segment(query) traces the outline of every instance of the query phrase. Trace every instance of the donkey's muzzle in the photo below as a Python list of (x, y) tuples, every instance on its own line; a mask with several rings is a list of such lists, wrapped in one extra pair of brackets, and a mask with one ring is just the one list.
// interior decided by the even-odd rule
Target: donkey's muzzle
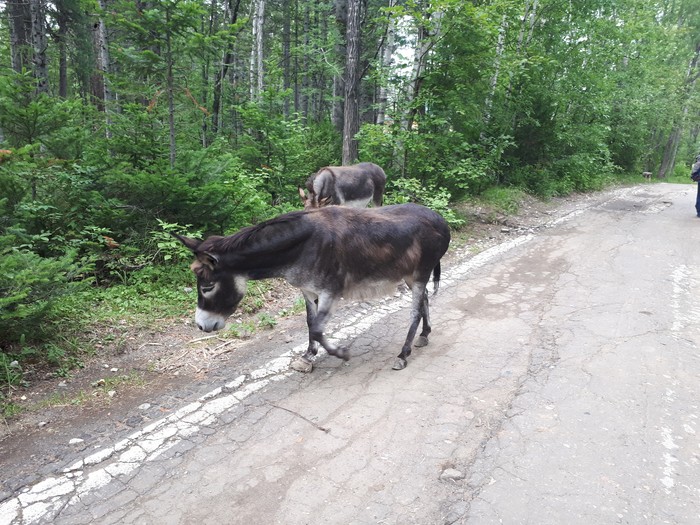
[(207, 333), (220, 330), (224, 328), (226, 321), (226, 317), (208, 312), (197, 308), (195, 315), (195, 322), (199, 329)]

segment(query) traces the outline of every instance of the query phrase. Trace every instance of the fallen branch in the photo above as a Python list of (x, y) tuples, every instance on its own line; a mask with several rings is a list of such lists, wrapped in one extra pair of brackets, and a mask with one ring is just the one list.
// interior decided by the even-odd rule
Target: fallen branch
[(298, 417), (318, 429), (326, 433), (330, 433), (330, 429), (321, 426), (302, 415), (296, 412), (281, 406), (276, 405), (272, 403), (268, 402), (269, 405), (275, 408), (283, 410)]
[(230, 340), (228, 341), (223, 343), (219, 345), (211, 350), (213, 357), (216, 357), (233, 349), (230, 348), (226, 349), (222, 351), (218, 351), (219, 349), (224, 348), (236, 342), (236, 340)]

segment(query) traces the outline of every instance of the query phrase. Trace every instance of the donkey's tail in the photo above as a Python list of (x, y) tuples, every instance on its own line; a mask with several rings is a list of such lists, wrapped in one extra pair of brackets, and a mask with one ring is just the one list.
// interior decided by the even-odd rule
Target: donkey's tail
[(433, 291), (433, 295), (436, 295), (439, 289), (439, 285), (441, 273), (441, 268), (439, 260), (437, 264), (434, 268), (433, 271), (433, 283), (434, 287)]

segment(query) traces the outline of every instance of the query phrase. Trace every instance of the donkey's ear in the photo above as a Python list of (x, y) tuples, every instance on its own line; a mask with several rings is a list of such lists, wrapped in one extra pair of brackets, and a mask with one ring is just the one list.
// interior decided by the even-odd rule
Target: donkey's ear
[(301, 199), (304, 203), (306, 202), (308, 198), (305, 193), (304, 190), (300, 187), (298, 187), (298, 191)]
[(171, 235), (177, 239), (185, 246), (193, 252), (196, 252), (197, 248), (198, 248), (202, 241), (190, 238), (176, 234), (171, 232)]
[(331, 195), (320, 200), (318, 204), (318, 207), (323, 207), (328, 206), (333, 204), (333, 198)]

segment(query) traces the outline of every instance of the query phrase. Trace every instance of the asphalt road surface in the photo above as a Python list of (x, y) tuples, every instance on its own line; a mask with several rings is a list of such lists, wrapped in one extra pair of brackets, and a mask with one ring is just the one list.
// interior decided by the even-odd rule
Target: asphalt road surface
[(302, 332), (296, 349), (267, 362), (249, 374), (233, 377), (213, 391), (107, 446), (87, 451), (0, 503), (0, 525), (34, 523), (77, 524), (398, 524), (700, 524), (700, 350), (700, 221), (694, 214), (695, 186), (655, 184), (617, 190), (576, 205), (543, 227), (443, 269), (443, 286), (432, 302), (433, 331), (429, 346), (414, 350), (405, 371), (390, 370), (407, 330), (408, 300), (404, 297), (357, 307), (337, 321), (336, 337), (349, 343), (353, 358), (347, 363), (322, 355), (309, 375), (289, 368), (295, 353), (304, 349)]

